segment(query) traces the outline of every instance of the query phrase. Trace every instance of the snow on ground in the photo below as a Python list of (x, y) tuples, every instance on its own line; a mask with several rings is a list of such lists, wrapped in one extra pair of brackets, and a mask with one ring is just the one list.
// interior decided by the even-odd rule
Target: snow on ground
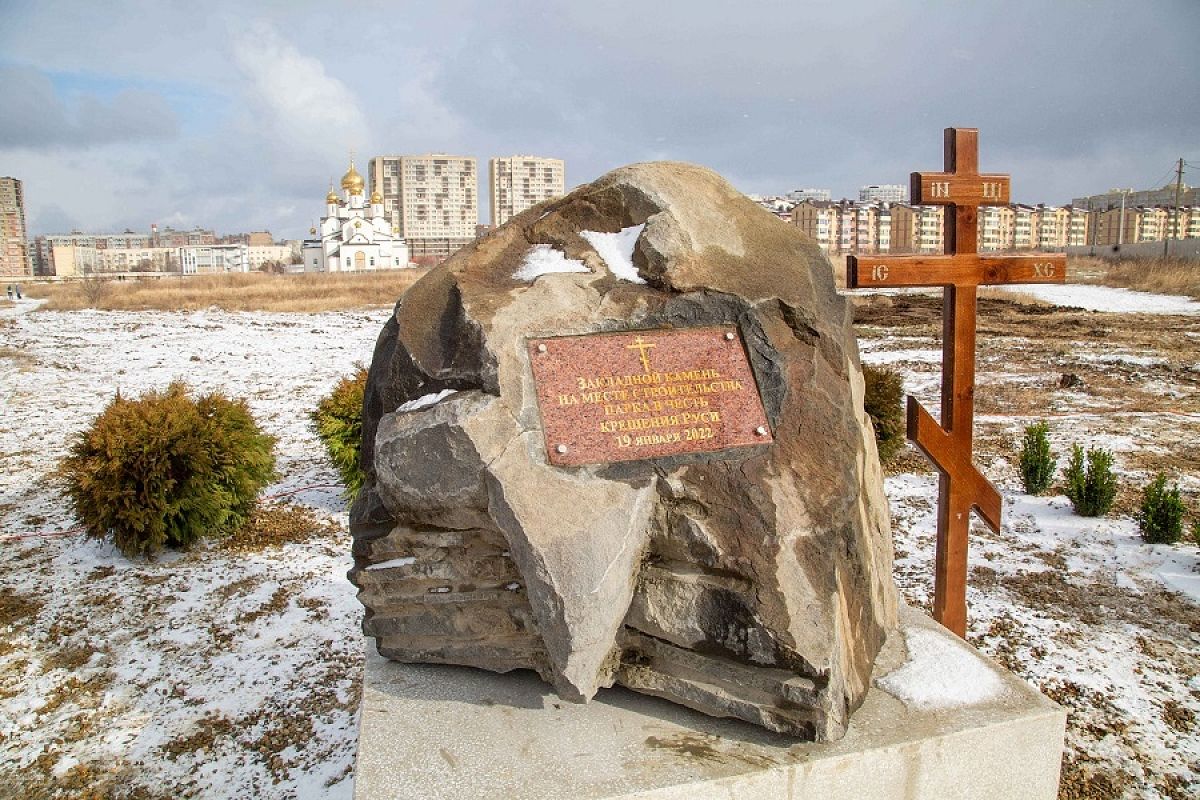
[[(0, 308), (0, 458), (0, 797), (34, 785), (82, 798), (85, 787), (116, 786), (139, 798), (349, 798), (362, 653), (359, 606), (344, 575), (350, 564), (344, 504), (337, 489), (304, 489), (295, 498), (338, 526), (334, 535), (243, 555), (208, 547), (150, 562), (130, 561), (106, 546), (75, 535), (6, 539), (73, 526), (50, 475), (72, 433), (83, 428), (117, 390), (134, 395), (181, 377), (200, 390), (218, 389), (248, 398), (254, 415), (278, 440), (280, 482), (272, 491), (335, 483), (334, 473), (309, 427), (307, 412), (356, 362), (367, 361), (388, 310), (313, 314), (38, 312)], [(1023, 424), (1046, 418), (1061, 466), (1071, 442), (1112, 447), (1123, 480), (1138, 485), (1159, 466), (1184, 465), (1176, 476), (1190, 497), (1200, 492), (1198, 439), (1196, 340), (1165, 316), (1141, 333), (1119, 316), (1067, 315), (1055, 323), (1041, 313), (1005, 326), (991, 319), (980, 345), (976, 459), (1006, 498), (1002, 532), (974, 526), (970, 544), (970, 641), (1070, 710), (1063, 797), (1183, 798), (1200, 795), (1200, 620), (1196, 609), (1199, 554), (1193, 545), (1147, 547), (1138, 537), (1127, 506), (1100, 520), (1076, 517), (1063, 496), (1035, 498), (1021, 494), (1014, 453)], [(909, 603), (930, 607), (937, 479), (916, 456), (886, 483), (894, 521), (897, 582)], [(940, 364), (932, 321), (912, 328), (861, 329), (863, 360), (900, 369), (908, 389), (936, 415)], [(956, 703), (972, 685), (967, 663), (952, 688), (925, 702)], [(1077, 373), (1083, 384), (1059, 385), (1064, 373)]]
[(1064, 285), (1023, 285), (997, 288), (1003, 291), (1009, 291), (1032, 296), (1038, 299), (1058, 306), (1080, 308), (1085, 310), (1118, 313), (1177, 314), (1200, 314), (1200, 303), (1183, 296), (1162, 295), (1112, 287), (1072, 284)]
[[(987, 287), (998, 291), (1030, 296), (1058, 306), (1101, 312), (1176, 315), (1200, 314), (1200, 303), (1184, 296), (1162, 295), (1120, 288), (1079, 284), (1056, 285), (1019, 284), (1021, 285)], [(871, 288), (841, 290), (844, 295), (863, 297), (873, 295), (900, 297), (907, 295), (930, 295), (932, 290), (920, 288), (880, 289)]]
[[(976, 461), (1004, 498), (1003, 524), (999, 535), (974, 522), (969, 545), (968, 641), (1069, 709), (1067, 747), (1060, 798), (1179, 798), (1200, 796), (1200, 552), (1194, 544), (1146, 545), (1132, 516), (1142, 486), (1160, 469), (1180, 486), (1190, 507), (1200, 513), (1200, 382), (1194, 370), (1198, 346), (1183, 328), (1198, 325), (1193, 317), (1140, 318), (1015, 308), (981, 315), (976, 401)], [(1112, 450), (1122, 488), (1116, 509), (1103, 518), (1080, 518), (1063, 495), (1033, 497), (1023, 494), (1016, 462), (1024, 425), (1046, 420), (1060, 471), (1073, 444)], [(904, 598), (927, 610), (932, 604), (937, 478), (915, 452), (886, 480), (896, 548), (895, 575)], [(863, 362), (898, 369), (908, 391), (936, 416), (939, 405), (939, 303), (925, 299), (926, 319), (906, 324), (888, 323), (891, 308), (885, 305), (859, 330)]]
[(338, 488), (308, 489), (292, 497), (332, 523), (335, 532), (301, 543), (236, 555), (210, 546), (148, 562), (127, 560), (112, 547), (77, 535), (12, 538), (67, 529), (73, 524), (51, 476), (73, 433), (82, 429), (118, 391), (132, 396), (182, 378), (198, 391), (220, 390), (246, 399), (264, 430), (278, 437), (277, 468), (281, 478), (267, 493), (337, 482), (309, 425), (308, 412), (356, 362), (368, 361), (388, 310), (319, 314), (108, 312), (28, 312), (25, 305), (0, 311), (0, 379), (4, 410), (0, 424), (0, 796), (50, 797), (51, 786), (71, 797), (108, 795), (114, 786), (135, 797), (276, 798), (350, 798), (362, 663), (361, 610), (345, 574), (351, 565), (344, 503)]

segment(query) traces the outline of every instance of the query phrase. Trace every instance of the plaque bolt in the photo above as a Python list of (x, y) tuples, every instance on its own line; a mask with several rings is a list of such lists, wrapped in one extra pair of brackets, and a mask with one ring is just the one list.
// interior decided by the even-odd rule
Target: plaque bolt
[(767, 428), (763, 426), (759, 426), (754, 431), (756, 435), (761, 436), (765, 436), (767, 433)]
[(723, 337), (728, 341), (733, 341), (736, 335), (732, 332), (726, 332)]
[(568, 447), (564, 444), (558, 444), (555, 449), (558, 454), (564, 454), (568, 452)]
[(544, 353), (548, 350), (547, 349), (546, 345), (544, 344), (539, 343), (536, 348), (539, 353)]

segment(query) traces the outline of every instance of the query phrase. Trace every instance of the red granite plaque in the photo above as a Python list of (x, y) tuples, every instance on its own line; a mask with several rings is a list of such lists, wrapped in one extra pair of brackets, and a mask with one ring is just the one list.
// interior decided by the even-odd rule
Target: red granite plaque
[(635, 460), (769, 443), (773, 438), (740, 335), (734, 326), (651, 330), (533, 339), (527, 341), (550, 464), (564, 466)]

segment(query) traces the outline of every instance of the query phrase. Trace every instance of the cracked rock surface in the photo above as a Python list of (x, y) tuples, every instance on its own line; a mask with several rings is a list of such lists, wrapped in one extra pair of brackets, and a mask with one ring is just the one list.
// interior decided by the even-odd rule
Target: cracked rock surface
[[(385, 656), (400, 661), (462, 664), (491, 670), (534, 669), (565, 699), (583, 702), (614, 682), (715, 715), (741, 718), (772, 730), (816, 740), (837, 740), (867, 691), (873, 660), (897, 617), (889, 518), (870, 422), (863, 411), (863, 384), (848, 304), (835, 293), (831, 267), (812, 240), (758, 207), (710, 170), (682, 163), (658, 162), (622, 167), (560, 199), (536, 206), (451, 258), (408, 290), (378, 339), (365, 397), (363, 462), (368, 479), (351, 512), (355, 565), (350, 576), (366, 609), (364, 628)], [(740, 331), (775, 442), (706, 453), (566, 468), (548, 464), (526, 343), (533, 337), (732, 324)], [(631, 256), (638, 277), (608, 264), (582, 232), (615, 233), (642, 225)], [(546, 245), (583, 270), (523, 277), (532, 250)]]

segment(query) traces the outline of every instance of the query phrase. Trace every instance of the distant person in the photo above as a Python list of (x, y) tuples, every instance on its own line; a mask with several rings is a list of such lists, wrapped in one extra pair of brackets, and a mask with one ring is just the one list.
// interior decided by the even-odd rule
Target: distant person
[(14, 296), (14, 288), (12, 284), (6, 286), (7, 291), (7, 295), (9, 301), (13, 300)]
[(16, 284), (15, 287), (16, 299), (22, 301), (23, 297), (20, 284)]

